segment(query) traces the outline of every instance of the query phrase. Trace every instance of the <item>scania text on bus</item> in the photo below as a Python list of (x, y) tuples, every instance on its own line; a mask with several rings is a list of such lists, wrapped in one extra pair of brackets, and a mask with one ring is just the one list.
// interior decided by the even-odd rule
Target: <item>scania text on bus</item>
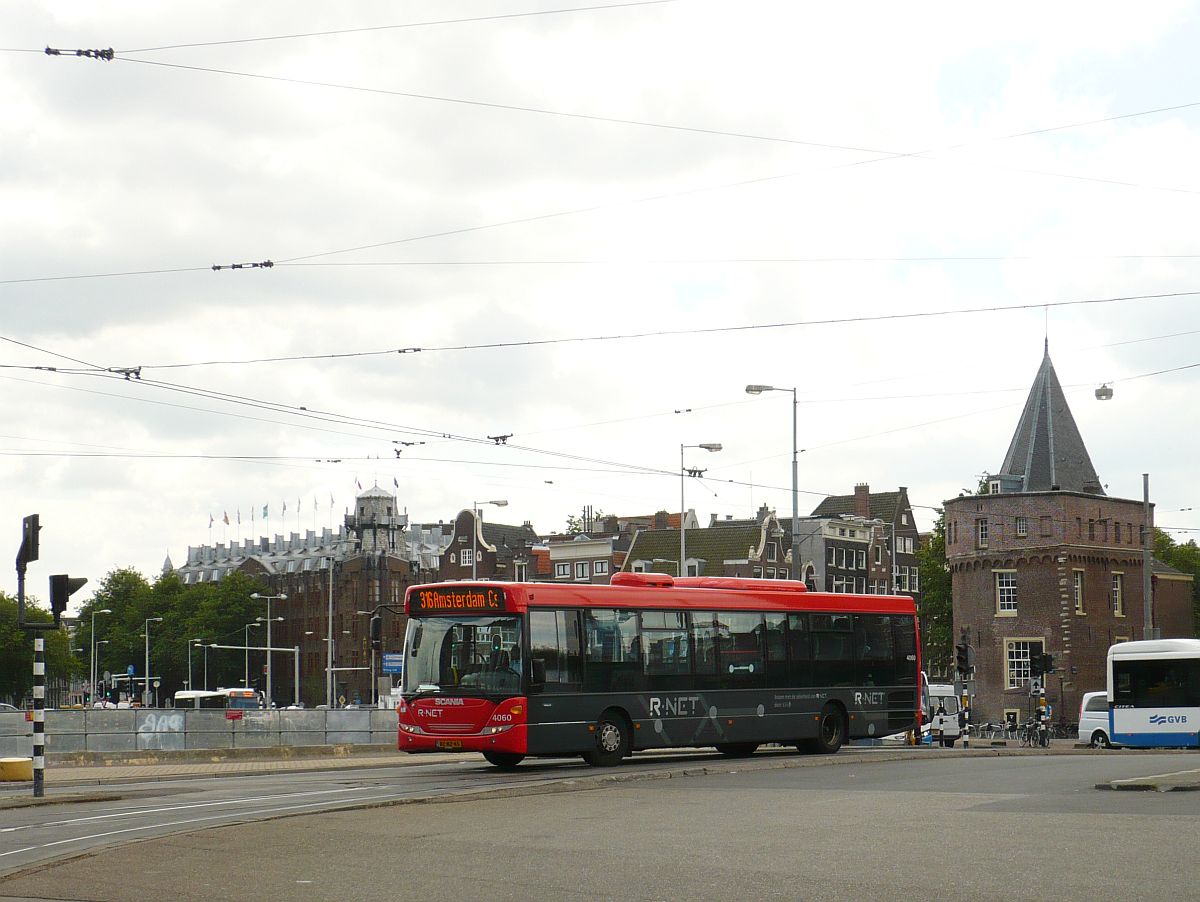
[(714, 746), (726, 756), (750, 755), (763, 743), (793, 744), (806, 751), (833, 753), (849, 740), (919, 729), (918, 677), (920, 666), (915, 605), (910, 597), (815, 593), (794, 581), (617, 573), (609, 586), (512, 583), (456, 583), (409, 587), (406, 596), (407, 627), (398, 737), (398, 749), (410, 752), (478, 750), (493, 764), (511, 768), (527, 756), (581, 755), (592, 765), (611, 765), (640, 749)]

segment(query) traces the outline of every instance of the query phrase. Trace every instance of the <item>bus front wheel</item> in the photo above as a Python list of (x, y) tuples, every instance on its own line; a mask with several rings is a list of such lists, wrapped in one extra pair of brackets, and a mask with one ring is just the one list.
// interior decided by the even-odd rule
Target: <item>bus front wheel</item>
[(630, 752), (630, 733), (627, 721), (619, 712), (610, 710), (604, 712), (597, 722), (594, 736), (595, 748), (582, 754), (586, 764), (597, 767), (617, 766)]
[(758, 743), (742, 742), (744, 743), (735, 743), (719, 744), (715, 746), (716, 750), (723, 756), (731, 758), (743, 758), (752, 756), (758, 748)]
[(511, 770), (517, 767), (523, 759), (525, 755), (515, 753), (511, 753), (488, 751), (484, 751), (483, 755), (486, 761), (495, 766), (503, 770)]

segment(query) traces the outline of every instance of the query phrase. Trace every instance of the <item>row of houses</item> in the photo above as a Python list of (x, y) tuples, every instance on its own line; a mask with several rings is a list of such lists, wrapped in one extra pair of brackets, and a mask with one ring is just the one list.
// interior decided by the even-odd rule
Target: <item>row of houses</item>
[[(792, 520), (779, 518), (765, 504), (751, 519), (715, 518), (702, 527), (694, 511), (580, 520), (577, 532), (540, 536), (528, 521), (516, 526), (490, 520), (481, 509), (463, 509), (450, 521), (413, 524), (393, 493), (376, 486), (361, 492), (339, 528), (189, 548), (186, 562), (176, 568), (168, 558), (163, 571), (174, 571), (186, 585), (218, 581), (236, 570), (260, 579), (288, 599), (275, 607), (285, 619), (276, 629), (279, 646), (301, 648), (301, 694), (307, 701), (323, 700), (328, 662), (327, 636), (333, 636), (336, 697), (370, 699), (370, 677), (376, 664), (369, 645), (368, 614), (383, 606), (384, 650), (398, 650), (404, 632), (403, 596), (409, 585), (442, 580), (482, 580), (606, 584), (618, 570), (680, 573), (681, 523), (685, 574), (792, 579)], [(888, 572), (895, 573), (894, 589), (919, 597), (915, 551), (917, 532), (905, 490), (875, 494), (862, 484), (850, 495), (825, 499), (813, 514), (799, 519), (798, 546), (801, 555), (794, 575), (818, 591), (883, 593), (889, 590)], [(286, 674), (277, 691), (291, 694)]]
[[(811, 590), (868, 594), (899, 593), (922, 599), (917, 553), (921, 541), (906, 488), (876, 493), (862, 483), (849, 494), (824, 498), (810, 514), (793, 521), (763, 506), (750, 518), (714, 517), (702, 527), (693, 511), (595, 519), (586, 514), (571, 533), (539, 535), (528, 521), (518, 526), (494, 522), (477, 509), (463, 509), (450, 522), (410, 523), (394, 495), (376, 486), (361, 493), (339, 529), (189, 549), (187, 562), (176, 570), (186, 584), (215, 580), (242, 569), (287, 594), (280, 642), (302, 648), (302, 693), (306, 699), (323, 698), (330, 608), (338, 695), (369, 697), (371, 665), (366, 614), (385, 605), (385, 649), (399, 649), (403, 632), (402, 601), (406, 587), (423, 581), (479, 579), (530, 582), (607, 583), (616, 571), (803, 580)], [(1001, 466), (981, 491), (942, 501), (952, 596), (954, 638), (975, 647), (977, 716), (996, 720), (1028, 709), (1033, 661), (1052, 653), (1058, 666), (1047, 687), (1061, 714), (1076, 711), (1082, 692), (1104, 687), (1104, 659), (1110, 643), (1148, 634), (1144, 611), (1152, 609), (1153, 629), (1163, 637), (1192, 636), (1192, 577), (1152, 560), (1152, 598), (1143, 596), (1143, 544), (1153, 524), (1153, 505), (1106, 496), (1058, 381), (1047, 349)]]

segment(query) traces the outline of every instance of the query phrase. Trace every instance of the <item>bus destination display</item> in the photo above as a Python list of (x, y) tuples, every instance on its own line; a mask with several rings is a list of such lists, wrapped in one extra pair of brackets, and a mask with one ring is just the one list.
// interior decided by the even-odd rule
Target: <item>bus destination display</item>
[(415, 590), (412, 595), (411, 611), (415, 614), (431, 614), (435, 613), (458, 614), (486, 612), (501, 612), (505, 610), (505, 596), (503, 591), (493, 588), (468, 587), (458, 588), (440, 586)]

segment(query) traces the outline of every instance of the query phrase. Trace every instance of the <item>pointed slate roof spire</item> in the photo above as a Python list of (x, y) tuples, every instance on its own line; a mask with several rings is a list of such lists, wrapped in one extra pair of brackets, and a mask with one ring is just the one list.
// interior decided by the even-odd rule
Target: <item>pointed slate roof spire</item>
[(1103, 490), (1068, 405), (1050, 359), (1047, 339), (1043, 358), (999, 474), (1016, 478), (1001, 481), (1008, 484), (1003, 490), (1028, 492), (1061, 490), (1103, 495)]

